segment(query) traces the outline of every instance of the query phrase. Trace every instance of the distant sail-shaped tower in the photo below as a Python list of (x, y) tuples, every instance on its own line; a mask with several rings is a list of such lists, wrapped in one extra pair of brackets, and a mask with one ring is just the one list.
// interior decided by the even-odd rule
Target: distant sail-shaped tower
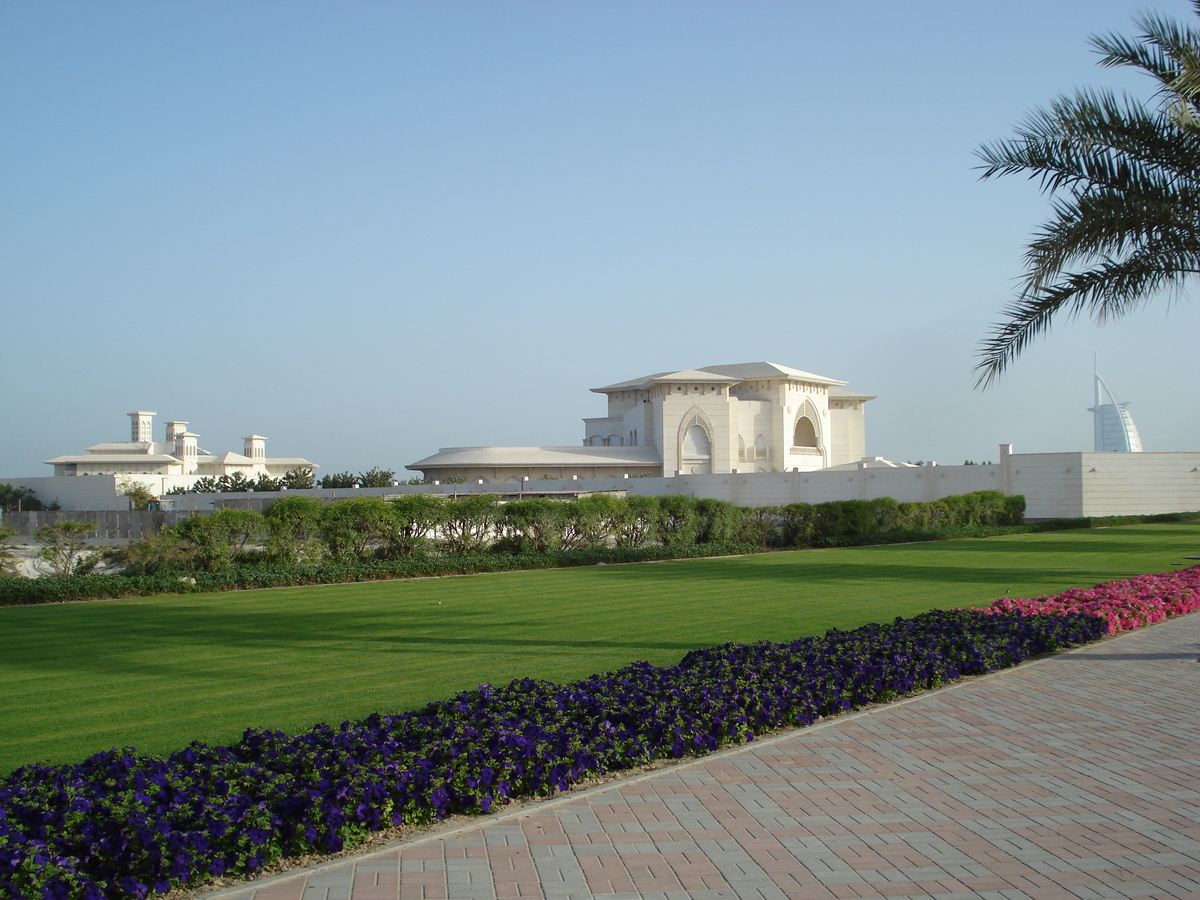
[(1142, 452), (1142, 444), (1136, 426), (1128, 409), (1128, 403), (1118, 403), (1110, 389), (1097, 372), (1094, 376), (1095, 382), (1095, 406), (1089, 410), (1094, 416), (1095, 450), (1101, 452)]

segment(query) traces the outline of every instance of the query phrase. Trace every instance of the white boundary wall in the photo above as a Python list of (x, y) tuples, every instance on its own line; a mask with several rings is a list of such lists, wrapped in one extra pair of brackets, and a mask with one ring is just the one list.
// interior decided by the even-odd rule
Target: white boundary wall
[[(803, 472), (689, 475), (661, 478), (615, 478), (449, 485), (411, 485), (363, 489), (317, 489), (291, 492), (328, 499), (351, 496), (387, 496), (423, 492), (449, 495), (470, 493), (559, 494), (610, 491), (649, 495), (687, 494), (724, 500), (742, 506), (784, 505), (788, 503), (890, 497), (898, 501), (927, 501), (978, 490), (995, 490), (1026, 496), (1026, 516), (1031, 519), (1089, 516), (1132, 515), (1200, 511), (1200, 452), (1142, 453), (1109, 453), (1087, 452), (1012, 454), (1002, 445), (999, 465), (895, 467), (859, 463), (857, 468)], [(30, 488), (45, 504), (57, 500), (64, 510), (128, 510), (128, 501), (120, 492), (121, 476), (0, 478), (0, 482)], [(261, 508), (282, 495), (278, 493), (240, 493), (236, 494), (194, 494), (171, 497), (177, 510), (208, 510), (225, 505)]]

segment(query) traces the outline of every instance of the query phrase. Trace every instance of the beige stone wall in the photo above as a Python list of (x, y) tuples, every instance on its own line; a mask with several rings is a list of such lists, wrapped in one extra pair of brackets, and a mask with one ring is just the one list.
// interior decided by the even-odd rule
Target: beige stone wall
[(1080, 455), (1082, 508), (1087, 516), (1130, 515), (1148, 515), (1172, 512), (1200, 510), (1200, 453), (1143, 452), (1139, 453), (1105, 453), (1085, 452)]
[(860, 460), (865, 456), (865, 401), (853, 400), (831, 399), (829, 403), (830, 440), (829, 445), (829, 466), (839, 465)]
[[(867, 466), (841, 471), (789, 472), (759, 474), (729, 473), (680, 477), (626, 478), (619, 476), (526, 482), (526, 490), (576, 492), (624, 490), (632, 494), (660, 495), (681, 494), (725, 500), (743, 506), (782, 505), (789, 503), (891, 497), (899, 501), (927, 501), (989, 488), (1025, 495), (1029, 519), (1200, 511), (1200, 452), (1119, 454), (1069, 453), (1002, 455), (1002, 465), (881, 468)], [(298, 491), (327, 499), (343, 496), (390, 495), (419, 492), (450, 493), (495, 492), (502, 484), (410, 486), (375, 489)], [(279, 493), (177, 496), (176, 508), (211, 509), (214, 501), (259, 504), (278, 498)]]
[(1008, 470), (1005, 474), (1006, 492), (1026, 496), (1026, 518), (1071, 518), (1085, 515), (1082, 492), (1081, 452), (1069, 453), (1017, 454), (1007, 457)]

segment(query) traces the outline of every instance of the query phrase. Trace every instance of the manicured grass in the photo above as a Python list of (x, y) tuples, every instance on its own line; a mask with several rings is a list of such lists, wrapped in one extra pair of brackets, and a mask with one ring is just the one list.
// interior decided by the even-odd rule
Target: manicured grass
[(732, 641), (781, 640), (942, 608), (986, 604), (1002, 594), (1029, 596), (1129, 575), (1172, 570), (1200, 548), (1200, 522), (909, 545), (784, 553), (745, 557), (411, 581), (398, 581), (0, 609), (0, 773), (30, 761), (72, 762), (113, 745), (165, 753), (197, 738), (214, 744), (234, 741), (248, 725), (289, 730), (381, 712), (403, 711), (486, 681), (500, 683), (525, 675), (566, 681), (644, 658), (659, 665), (676, 661), (689, 649)]

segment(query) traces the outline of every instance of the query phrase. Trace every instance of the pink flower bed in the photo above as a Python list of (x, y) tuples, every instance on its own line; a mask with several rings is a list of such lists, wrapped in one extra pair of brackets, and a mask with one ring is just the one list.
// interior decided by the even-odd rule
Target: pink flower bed
[(1110, 634), (1133, 629), (1162, 621), (1168, 617), (1200, 610), (1200, 565), (1176, 571), (1101, 583), (1090, 589), (1071, 589), (1058, 594), (1027, 599), (1005, 597), (994, 601), (983, 613), (1018, 612), (1026, 614), (1048, 613), (1052, 614), (1081, 613), (1093, 615), (1106, 620)]

